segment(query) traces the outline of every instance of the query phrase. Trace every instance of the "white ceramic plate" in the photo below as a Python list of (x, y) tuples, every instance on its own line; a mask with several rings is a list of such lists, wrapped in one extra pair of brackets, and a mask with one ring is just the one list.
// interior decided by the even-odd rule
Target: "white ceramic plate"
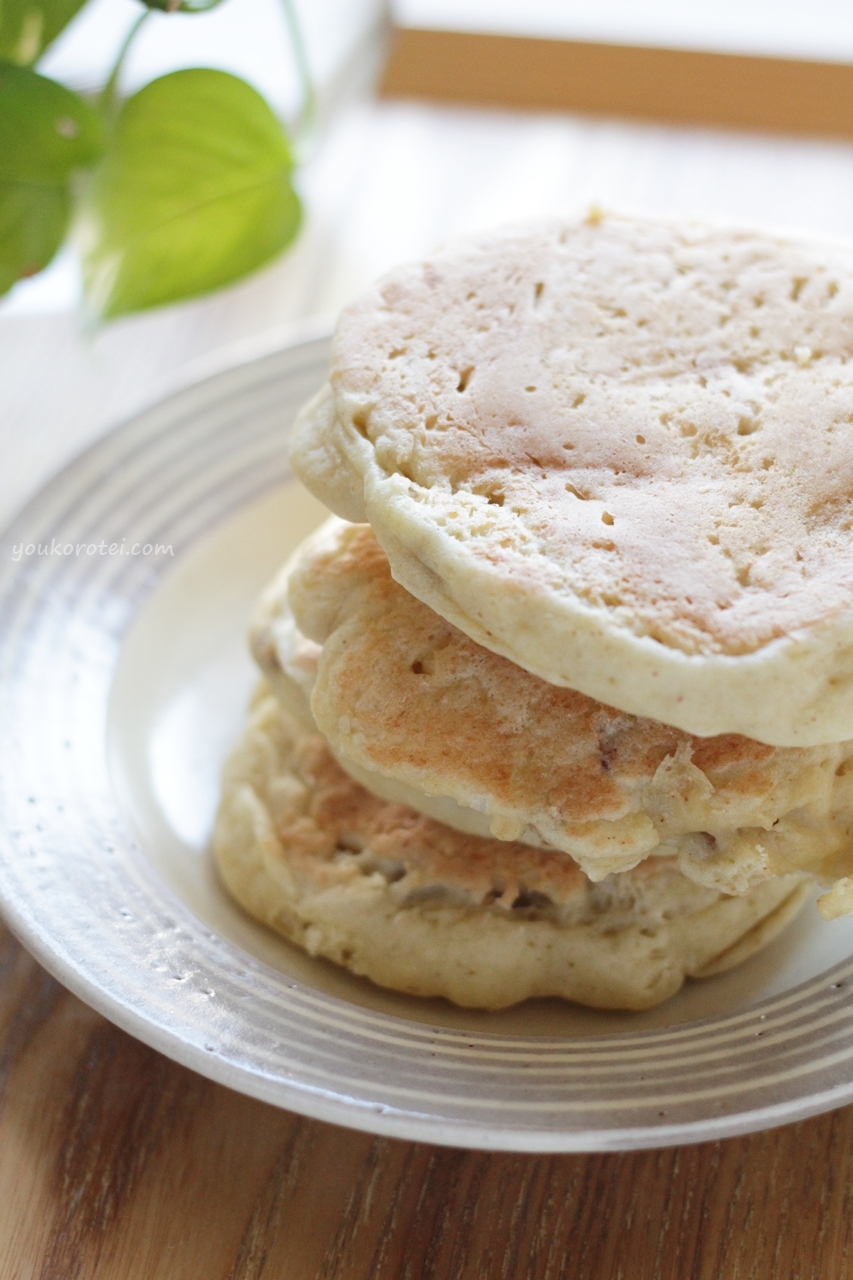
[(669, 1003), (645, 1015), (595, 1013), (552, 1001), (533, 1002), (502, 1014), (480, 1014), (386, 993), (294, 949), (246, 916), (224, 895), (207, 850), (223, 757), (240, 730), (253, 678), (243, 633), (255, 595), (294, 545), (325, 513), (289, 476), (285, 443), (296, 409), (324, 379), (329, 340), (322, 336), (244, 361), (183, 391), (113, 432), (64, 471), (23, 512), (0, 546), (0, 898), (12, 928), (46, 967), (84, 999), (145, 1042), (218, 1081), (273, 1103), (323, 1119), (401, 1137), (467, 1146), (536, 1151), (615, 1149), (705, 1140), (792, 1120), (853, 1100), (853, 923), (822, 923), (813, 907), (769, 949), (732, 974), (688, 986)]

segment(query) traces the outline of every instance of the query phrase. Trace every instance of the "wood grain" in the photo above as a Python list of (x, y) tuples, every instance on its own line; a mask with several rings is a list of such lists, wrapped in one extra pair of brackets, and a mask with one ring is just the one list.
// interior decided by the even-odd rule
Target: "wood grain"
[(381, 85), (383, 96), (596, 113), (614, 117), (844, 137), (853, 137), (853, 65), (791, 59), (404, 27), (394, 31)]
[(789, 1127), (715, 1144), (638, 1153), (546, 1157), (469, 1152), (378, 1138), (299, 1118), (216, 1086), (162, 1057), (104, 1021), (52, 981), (0, 925), (0, 1276), (5, 1280), (492, 1280), (840, 1280), (853, 1274), (853, 1107)]

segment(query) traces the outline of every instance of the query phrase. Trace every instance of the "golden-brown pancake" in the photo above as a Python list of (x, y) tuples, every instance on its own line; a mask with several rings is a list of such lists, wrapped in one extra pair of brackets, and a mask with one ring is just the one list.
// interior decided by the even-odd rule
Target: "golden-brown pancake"
[(651, 853), (677, 857), (684, 875), (721, 891), (740, 894), (768, 876), (804, 870), (826, 885), (853, 872), (853, 743), (807, 748), (774, 748), (734, 734), (701, 739), (657, 722), (619, 712), (572, 690), (551, 685), (474, 642), (395, 583), (371, 528), (331, 520), (306, 542), (266, 595), (252, 631), (255, 655), (277, 693), (305, 721), (308, 709), (341, 763), (365, 785), (387, 799), (399, 799), (461, 830), (565, 850), (593, 880), (633, 867)]
[(688, 975), (703, 976), (731, 967), (768, 942), (800, 908), (809, 891), (798, 877), (769, 881), (742, 897), (729, 897), (685, 879), (671, 859), (650, 859), (635, 870), (592, 885), (567, 855), (460, 834), (400, 805), (382, 801), (359, 786), (336, 764), (321, 736), (299, 726), (268, 693), (259, 694), (249, 726), (226, 767), (214, 843), (219, 868), (230, 891), (246, 910), (313, 954), (326, 957), (383, 986), (421, 996), (443, 996), (461, 1005), (496, 1009), (533, 996), (557, 996), (604, 1008), (646, 1009), (673, 994)]

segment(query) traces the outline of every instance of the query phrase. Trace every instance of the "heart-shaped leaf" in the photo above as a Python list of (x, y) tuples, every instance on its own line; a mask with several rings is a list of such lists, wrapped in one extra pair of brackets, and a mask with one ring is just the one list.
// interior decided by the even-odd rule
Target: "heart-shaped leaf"
[(63, 86), (26, 68), (0, 62), (0, 179), (43, 184), (65, 182), (74, 170), (88, 166), (96, 159), (103, 146), (103, 129), (98, 115), (87, 102)]
[(5, 292), (18, 278), (35, 273), (47, 265), (64, 238), (70, 213), (70, 179), (73, 172), (94, 162), (103, 146), (101, 121), (84, 100), (62, 86), (26, 68), (0, 63), (0, 293)]
[(0, 183), (0, 293), (5, 293), (17, 280), (37, 273), (49, 263), (64, 239), (70, 214), (70, 198), (66, 188), (57, 186), (38, 190), (19, 184)]
[(32, 65), (68, 24), (84, 4), (86, 0), (3, 0), (0, 4), (0, 58), (24, 66)]
[(125, 103), (116, 121), (113, 140), (90, 185), (83, 227), (84, 278), (88, 299), (98, 313), (108, 317), (167, 303), (216, 289), (251, 272), (279, 253), (296, 235), (302, 214), (290, 181), (293, 160), (283, 128), (263, 98), (245, 82), (222, 71), (194, 69), (174, 72), (150, 83)]

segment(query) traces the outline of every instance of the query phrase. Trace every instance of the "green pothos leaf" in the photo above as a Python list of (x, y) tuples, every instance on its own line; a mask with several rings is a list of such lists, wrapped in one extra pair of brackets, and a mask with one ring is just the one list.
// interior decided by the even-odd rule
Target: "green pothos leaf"
[(48, 187), (37, 191), (30, 187), (0, 182), (0, 293), (5, 293), (18, 280), (42, 270), (51, 260), (64, 239), (70, 215), (70, 196), (64, 187)]
[(214, 290), (251, 272), (275, 256), (294, 239), (301, 221), (301, 206), (291, 184), (292, 156), (283, 128), (263, 98), (245, 82), (222, 71), (193, 69), (172, 73), (150, 83), (125, 103), (118, 117), (111, 145), (93, 176), (83, 221), (84, 281), (89, 302), (104, 318), (144, 309)]
[(24, 66), (31, 66), (68, 24), (84, 4), (86, 0), (0, 0), (0, 59)]
[(47, 184), (65, 182), (74, 170), (89, 166), (103, 148), (102, 126), (97, 114), (87, 102), (63, 86), (29, 69), (0, 62), (0, 180)]
[(0, 293), (7, 291), (16, 280), (39, 271), (49, 262), (64, 238), (71, 212), (70, 182), (74, 172), (95, 161), (103, 144), (101, 124), (95, 112), (77, 95), (27, 68), (0, 62)]

